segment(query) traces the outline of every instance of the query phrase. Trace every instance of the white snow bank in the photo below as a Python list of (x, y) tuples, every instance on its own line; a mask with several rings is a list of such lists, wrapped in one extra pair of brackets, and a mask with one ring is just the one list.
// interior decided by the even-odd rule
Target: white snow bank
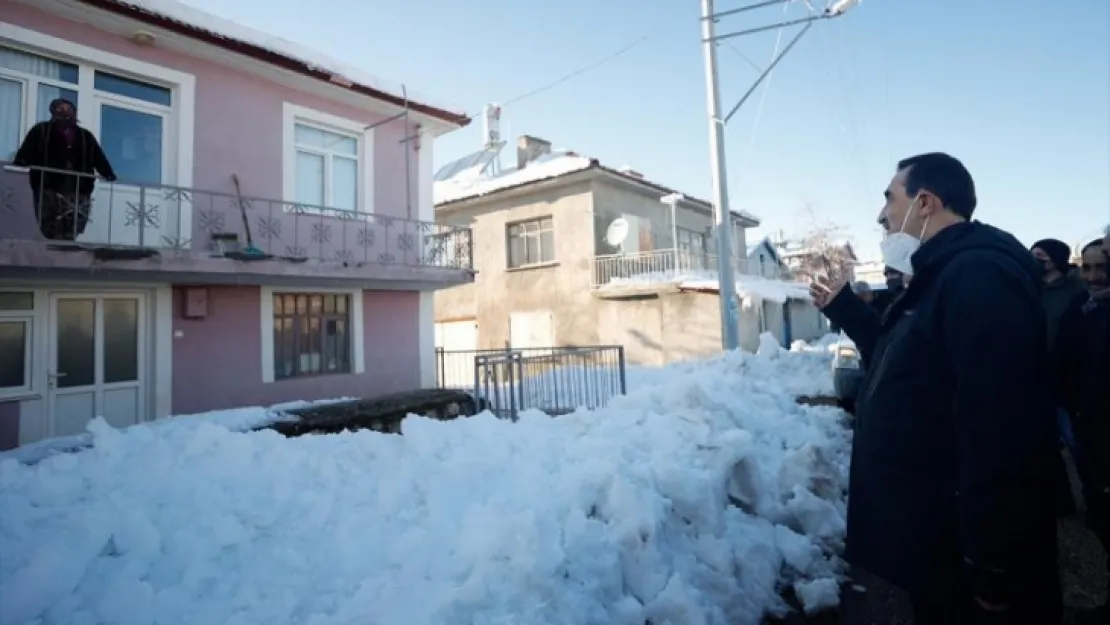
[[(150, 423), (149, 427), (164, 428), (190, 428), (202, 422), (220, 426), (234, 432), (240, 432), (260, 428), (280, 421), (287, 418), (286, 411), (313, 405), (323, 405), (351, 400), (353, 398), (335, 398), (315, 401), (296, 401), (277, 404), (267, 408), (255, 406), (176, 416), (157, 420)], [(0, 452), (0, 462), (11, 459), (26, 464), (33, 464), (58, 453), (67, 453), (87, 448), (93, 445), (95, 439), (90, 432), (76, 435), (46, 439), (10, 450)]]
[(137, 426), (117, 432), (98, 419), (90, 428), (96, 445), (84, 453), (52, 456), (30, 467), (10, 459), (0, 463), (0, 599), (4, 624), (70, 625), (75, 623), (334, 625), (614, 624), (755, 625), (765, 612), (780, 612), (783, 585), (793, 584), (809, 610), (834, 602), (839, 563), (831, 554), (842, 542), (849, 437), (836, 410), (798, 406), (792, 395), (829, 382), (827, 355), (771, 349), (758, 356), (735, 352), (707, 361), (636, 374), (632, 392), (601, 408), (552, 419), (531, 410), (515, 424), (485, 415), (448, 423), (410, 416), (403, 424), (404, 437), (364, 432), (287, 439), (273, 431), (237, 432), (212, 420), (196, 419), (177, 427)]
[[(379, 90), (402, 99), (406, 91), (401, 84), (384, 80), (352, 65), (334, 59), (320, 52), (291, 41), (266, 33), (175, 0), (111, 0), (117, 3), (138, 8), (226, 39), (242, 42), (283, 56), (315, 70), (326, 72), (342, 80)], [(407, 95), (410, 101), (415, 101), (447, 111), (458, 111), (458, 106), (434, 103), (431, 99), (407, 89)]]

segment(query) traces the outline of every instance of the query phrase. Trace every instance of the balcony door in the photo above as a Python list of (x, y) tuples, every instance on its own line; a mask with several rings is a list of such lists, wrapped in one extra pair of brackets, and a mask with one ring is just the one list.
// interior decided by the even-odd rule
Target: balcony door
[(82, 113), (86, 123), (95, 133), (118, 179), (116, 184), (98, 183), (93, 198), (93, 210), (87, 230), (78, 241), (101, 244), (153, 247), (171, 246), (179, 235), (183, 207), (191, 206), (190, 198), (163, 186), (173, 184), (171, 169), (171, 137), (172, 92), (168, 88), (96, 70), (95, 77), (96, 94)]
[(90, 293), (68, 293), (50, 295), (48, 402), (51, 419), (51, 436), (65, 436), (83, 433), (93, 417), (102, 416), (115, 427), (124, 427), (146, 420), (149, 411), (145, 383), (146, 295), (135, 293), (94, 294)]

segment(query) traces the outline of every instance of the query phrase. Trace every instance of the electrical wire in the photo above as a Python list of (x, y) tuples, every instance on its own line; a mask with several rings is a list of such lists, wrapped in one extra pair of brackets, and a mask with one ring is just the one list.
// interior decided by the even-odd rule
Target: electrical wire
[[(767, 75), (757, 108), (751, 132), (745, 154), (750, 154), (756, 140), (766, 100), (773, 80), (774, 71), (772, 68)], [(783, 34), (785, 29), (780, 28), (777, 33), (774, 48), (771, 57), (772, 64), (779, 54)], [(787, 9), (789, 5), (784, 5), (784, 16)]]
[[(659, 31), (655, 31), (644, 35), (615, 51), (598, 60), (578, 68), (544, 85), (499, 103), (503, 108), (548, 91), (565, 83), (581, 75), (598, 68), (626, 54), (656, 36)], [(472, 121), (485, 113), (481, 111), (467, 116)]]

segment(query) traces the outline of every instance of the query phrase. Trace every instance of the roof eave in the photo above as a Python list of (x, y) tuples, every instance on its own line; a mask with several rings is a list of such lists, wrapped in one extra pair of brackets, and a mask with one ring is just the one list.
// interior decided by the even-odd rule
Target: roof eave
[(409, 100), (373, 87), (353, 82), (336, 82), (332, 73), (311, 66), (302, 61), (250, 43), (223, 36), (136, 6), (113, 0), (77, 0), (81, 4), (180, 34), (213, 46), (221, 48), (291, 71), (320, 80), (334, 86), (402, 108), (407, 106), (410, 111), (420, 113), (460, 128), (469, 124), (471, 120), (469, 116), (430, 105)]

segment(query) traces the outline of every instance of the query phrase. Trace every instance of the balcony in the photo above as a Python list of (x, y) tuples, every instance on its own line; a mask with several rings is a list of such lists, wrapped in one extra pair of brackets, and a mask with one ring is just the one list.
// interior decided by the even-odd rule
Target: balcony
[[(473, 279), (471, 230), (391, 216), (386, 216), (180, 187), (103, 181), (65, 171), (16, 167), (0, 162), (0, 266), (3, 272), (51, 269), (173, 273), (175, 280), (243, 283), (245, 276), (256, 276), (260, 284), (273, 277), (360, 282), (370, 288), (431, 289), (469, 282)], [(80, 180), (96, 183), (91, 195), (82, 196), (74, 190)], [(42, 210), (36, 210), (31, 178), (38, 179)], [(81, 213), (87, 213), (87, 223), (82, 227)], [(63, 195), (49, 189), (68, 189)]]
[[(650, 287), (666, 284), (687, 283), (701, 281), (716, 281), (718, 272), (717, 255), (698, 251), (671, 248), (644, 252), (594, 257), (592, 289), (597, 290), (611, 288), (626, 290), (636, 287)], [(787, 272), (778, 266), (756, 266), (746, 258), (732, 258), (733, 273), (738, 276), (756, 276), (771, 280), (792, 280)]]

